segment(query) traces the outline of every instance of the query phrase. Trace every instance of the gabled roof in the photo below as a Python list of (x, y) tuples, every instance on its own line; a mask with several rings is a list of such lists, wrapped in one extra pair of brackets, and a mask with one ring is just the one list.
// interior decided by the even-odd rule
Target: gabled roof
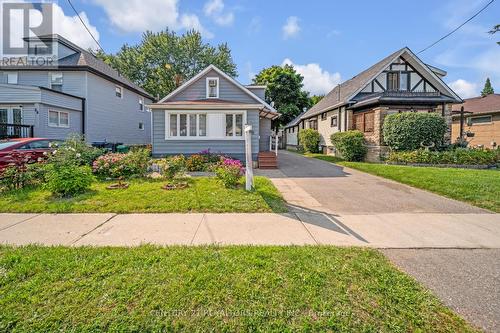
[(154, 105), (160, 105), (166, 103), (168, 103), (170, 99), (186, 89), (187, 88), (206, 74), (212, 70), (216, 72), (237, 87), (250, 97), (255, 100), (257, 104), (261, 104), (265, 108), (271, 113), (275, 113), (277, 118), (280, 114), (273, 107), (253, 93), (246, 87), (242, 85), (234, 79), (215, 66), (216, 65), (211, 64), (202, 71), (173, 91), (168, 95), (162, 99)]
[[(52, 34), (39, 36), (35, 40), (58, 42), (76, 52), (58, 60), (57, 66), (0, 66), (0, 69), (11, 69), (20, 70), (24, 69), (35, 70), (45, 69), (49, 70), (54, 69), (60, 70), (83, 69), (87, 69), (108, 79), (118, 84), (125, 86), (129, 89), (152, 100), (156, 99), (146, 92), (146, 91), (123, 76), (120, 73), (88, 51), (80, 47), (61, 36), (57, 34)], [(26, 41), (30, 41), (32, 38), (25, 38)]]
[(303, 111), (291, 121), (283, 127), (286, 128), (295, 126), (300, 122), (301, 118), (307, 111)]
[(337, 86), (331, 91), (321, 100), (303, 115), (302, 119), (314, 116), (326, 111), (354, 102), (352, 98), (356, 96), (361, 90), (381, 73), (394, 61), (403, 55), (408, 57), (408, 59), (413, 59), (414, 64), (418, 66), (422, 71), (426, 71), (429, 78), (432, 78), (434, 82), (449, 94), (452, 99), (458, 102), (461, 101), (460, 97), (449, 88), (434, 71), (425, 64), (408, 48), (404, 47), (388, 56), (364, 71)]
[(453, 112), (459, 112), (462, 106), (464, 106), (464, 111), (474, 114), (500, 113), (500, 94), (490, 94), (484, 97), (480, 96), (468, 99), (464, 99), (464, 103), (460, 104), (455, 104), (451, 107)]

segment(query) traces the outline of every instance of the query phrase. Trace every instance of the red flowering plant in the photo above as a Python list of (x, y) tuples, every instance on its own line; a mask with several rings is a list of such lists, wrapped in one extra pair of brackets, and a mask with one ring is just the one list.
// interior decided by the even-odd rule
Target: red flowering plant
[(43, 168), (42, 164), (46, 160), (42, 158), (35, 160), (32, 154), (14, 150), (8, 155), (9, 161), (7, 166), (0, 174), (0, 188), (6, 189), (8, 190), (19, 189), (29, 185), (35, 185), (43, 181)]
[(241, 161), (234, 159), (223, 157), (215, 170), (218, 179), (222, 182), (225, 187), (229, 188), (234, 187), (237, 185), (241, 178), (245, 173), (245, 169)]

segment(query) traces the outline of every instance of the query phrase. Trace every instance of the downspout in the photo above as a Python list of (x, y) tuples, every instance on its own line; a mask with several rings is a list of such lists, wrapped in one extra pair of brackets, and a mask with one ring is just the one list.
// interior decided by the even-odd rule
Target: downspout
[(82, 127), (81, 132), (82, 130), (82, 134), (85, 138), (86, 130), (85, 122), (86, 120), (86, 99), (84, 98), (82, 98)]

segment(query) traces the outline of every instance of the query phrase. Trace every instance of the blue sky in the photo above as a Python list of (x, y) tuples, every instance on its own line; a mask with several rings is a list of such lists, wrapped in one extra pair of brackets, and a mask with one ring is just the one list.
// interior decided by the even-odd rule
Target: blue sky
[[(181, 32), (191, 27), (201, 31), (206, 41), (213, 43), (227, 42), (238, 67), (239, 79), (242, 83), (248, 83), (253, 74), (265, 67), (286, 62), (293, 63), (305, 77), (306, 88), (315, 93), (325, 93), (340, 81), (346, 80), (399, 48), (406, 46), (417, 52), (454, 28), (471, 16), (490, 0), (416, 1), (345, 1), (219, 0), (188, 1), (180, 0), (73, 0), (74, 5), (95, 33), (106, 52), (116, 52), (123, 43), (134, 44), (140, 40), (142, 31), (148, 29), (156, 31), (166, 27)], [(491, 78), (494, 87), (500, 94), (500, 46), (496, 44), (500, 37), (500, 32), (496, 36), (486, 33), (492, 26), (500, 23), (500, 1), (496, 1), (489, 8), (452, 36), (425, 52), (419, 55), (423, 61), (448, 71), (446, 81), (463, 97), (470, 97), (479, 93), (487, 76)], [(85, 47), (92, 46), (92, 41), (86, 32), (82, 30), (67, 2), (62, 0), (58, 2), (65, 16), (59, 28), (62, 34)]]

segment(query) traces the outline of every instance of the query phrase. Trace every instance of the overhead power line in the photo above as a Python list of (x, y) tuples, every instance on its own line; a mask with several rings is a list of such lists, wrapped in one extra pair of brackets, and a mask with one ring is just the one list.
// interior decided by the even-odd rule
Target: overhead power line
[(454, 33), (466, 24), (477, 16), (495, 1), (496, 0), (491, 0), (475, 14), (460, 25), (456, 28), (430, 45), (418, 52), (417, 54), (419, 54), (429, 49), (440, 42)]
[(100, 44), (94, 36), (90, 30), (82, 19), (80, 15), (75, 8), (72, 3), (71, 0), (67, 0), (67, 1), (75, 13), (78, 17), (80, 21), (87, 31), (92, 38), (98, 46), (100, 49), (100, 50), (104, 52), (104, 50)]

